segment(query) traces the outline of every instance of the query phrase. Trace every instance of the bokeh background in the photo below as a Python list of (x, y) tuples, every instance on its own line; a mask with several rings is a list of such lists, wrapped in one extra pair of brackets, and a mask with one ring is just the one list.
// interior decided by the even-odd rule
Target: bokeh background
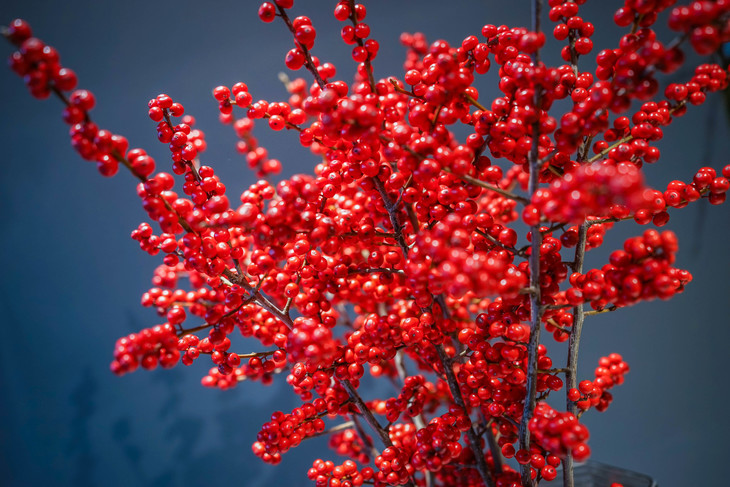
[[(109, 181), (72, 151), (58, 100), (35, 101), (9, 69), (0, 72), (0, 231), (0, 327), (0, 486), (104, 486), (247, 485), (309, 484), (304, 475), (314, 458), (325, 455), (326, 439), (317, 439), (285, 455), (282, 466), (272, 467), (259, 462), (249, 450), (257, 431), (274, 409), (290, 410), (297, 401), (286, 385), (266, 388), (251, 383), (224, 393), (199, 386), (208, 364), (114, 377), (108, 367), (115, 338), (159, 322), (154, 312), (137, 304), (158, 261), (141, 252), (127, 235), (146, 217), (135, 194), (133, 180), (122, 172)], [(616, 313), (595, 317), (586, 323), (580, 360), (584, 377), (590, 378), (599, 356), (621, 352), (633, 369), (607, 412), (586, 414), (593, 459), (650, 474), (664, 487), (716, 484), (724, 479), (730, 421), (727, 416), (730, 279), (730, 207), (711, 207), (704, 200), (673, 214), (668, 227), (680, 235), (679, 266), (692, 270), (696, 281), (672, 301), (647, 303)], [(0, 24), (20, 16), (30, 21), (35, 33), (60, 51), (64, 65), (76, 70), (82, 87), (95, 92), (98, 103), (91, 115), (100, 126), (127, 136), (133, 147), (144, 147), (166, 168), (168, 150), (156, 141), (154, 125), (146, 116), (146, 100), (164, 91), (183, 104), (205, 132), (209, 147), (202, 160), (216, 168), (232, 194), (255, 181), (235, 149), (232, 128), (220, 126), (211, 88), (245, 80), (255, 98), (286, 99), (284, 88), (277, 78), (292, 40), (282, 23), (262, 24), (255, 15), (259, 2), (131, 1), (126, 2), (2, 0)], [(478, 34), (483, 23), (528, 25), (529, 1), (366, 1), (373, 35), (382, 45), (375, 67), (376, 78), (401, 73), (404, 50), (397, 41), (401, 31), (424, 31), (430, 40), (441, 38), (455, 44), (468, 34)], [(670, 179), (690, 179), (699, 165), (725, 166), (730, 147), (723, 97), (717, 95), (665, 129), (662, 161), (646, 170), (651, 184), (662, 189)], [(350, 80), (355, 67), (338, 35), (341, 26), (331, 15), (334, 2), (298, 2), (293, 14), (309, 14), (319, 32), (314, 54), (337, 65), (340, 79)], [(286, 174), (309, 171), (315, 161), (290, 132), (273, 134), (264, 126), (255, 133), (273, 157), (283, 160)], [(582, 16), (597, 25), (596, 46), (615, 46), (622, 31), (606, 23), (621, 1), (594, 2), (583, 7)], [(608, 236), (605, 249), (589, 253), (588, 265), (601, 266), (610, 250), (644, 229), (627, 222)], [(482, 101), (497, 96), (494, 71), (479, 83)], [(670, 81), (690, 79), (686, 69), (671, 76)], [(674, 35), (662, 30), (659, 37), (668, 42)], [(10, 55), (12, 47), (0, 44), (0, 53)]]

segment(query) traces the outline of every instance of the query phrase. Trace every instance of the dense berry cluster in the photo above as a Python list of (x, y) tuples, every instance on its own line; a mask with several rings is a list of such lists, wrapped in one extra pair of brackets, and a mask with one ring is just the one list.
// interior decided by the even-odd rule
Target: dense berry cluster
[(370, 483), (373, 476), (373, 469), (369, 467), (359, 470), (356, 463), (351, 460), (347, 460), (340, 465), (336, 465), (331, 461), (324, 461), (319, 459), (314, 461), (312, 468), (308, 472), (308, 477), (315, 482), (316, 487), (358, 487), (362, 485), (366, 482)]
[(595, 163), (591, 165), (584, 165), (556, 180), (549, 187), (537, 190), (533, 196), (532, 204), (551, 221), (562, 222), (580, 223), (589, 216), (614, 216), (614, 213), (639, 210), (645, 201), (645, 191), (641, 174), (635, 165), (628, 163), (620, 163), (616, 165), (608, 163)]
[(322, 433), (325, 429), (325, 424), (321, 417), (327, 413), (325, 402), (321, 399), (312, 403), (306, 403), (295, 409), (288, 415), (277, 411), (272, 415), (271, 420), (263, 425), (253, 446), (254, 453), (268, 463), (279, 463), (281, 454), (299, 445), (301, 441), (308, 437)]
[(589, 436), (588, 430), (572, 413), (556, 411), (546, 403), (540, 403), (536, 406), (534, 416), (530, 421), (529, 426), (537, 444), (546, 451), (562, 457), (571, 454), (576, 461), (583, 461), (590, 455), (590, 449), (585, 442)]
[[(662, 227), (673, 211), (699, 200), (722, 204), (730, 187), (730, 168), (701, 167), (688, 183), (673, 179), (662, 192), (647, 185), (643, 165), (658, 163), (664, 128), (729, 84), (726, 66), (698, 62), (688, 77), (667, 82), (661, 77), (685, 64), (684, 41), (701, 55), (711, 54), (730, 38), (730, 1), (695, 1), (669, 11), (669, 27), (682, 35), (664, 43), (653, 26), (674, 0), (626, 0), (612, 18), (625, 32), (616, 45), (593, 53), (594, 24), (578, 15), (585, 1), (549, 0), (550, 40), (542, 29), (488, 25), (453, 45), (442, 39), (429, 43), (420, 32), (401, 36), (407, 51), (403, 76), (376, 77), (379, 43), (372, 37), (365, 6), (350, 0), (333, 1), (341, 36), (358, 68), (352, 83), (339, 78), (335, 66), (314, 56), (318, 32), (311, 17), (293, 14), (293, 0), (262, 3), (258, 18), (267, 23), (280, 20), (294, 42), (283, 61), (292, 72), (306, 68), (308, 78), (281, 77), (289, 99), (269, 102), (255, 96), (244, 81), (212, 89), (221, 122), (232, 126), (247, 166), (262, 178), (237, 195), (230, 192), (212, 167), (201, 162), (207, 140), (181, 103), (162, 93), (148, 102), (148, 115), (170, 155), (169, 172), (160, 171), (150, 153), (95, 125), (89, 114), (96, 101), (90, 91), (76, 89), (76, 74), (61, 66), (57, 51), (33, 36), (27, 22), (16, 20), (3, 33), (17, 48), (9, 62), (36, 98), (60, 97), (74, 148), (108, 177), (124, 166), (137, 180), (136, 192), (149, 218), (130, 233), (144, 251), (162, 258), (141, 301), (165, 322), (117, 340), (111, 369), (116, 374), (204, 361), (210, 367), (201, 384), (226, 390), (248, 379), (267, 384), (281, 377), (304, 403), (287, 414), (276, 411), (260, 430), (252, 451), (265, 462), (277, 464), (284, 453), (312, 437), (330, 433), (330, 448), (349, 459), (342, 463), (316, 458), (307, 476), (319, 486), (447, 485), (512, 487), (555, 479), (561, 462), (570, 486), (573, 462), (589, 457), (588, 433), (579, 416), (591, 408), (604, 412), (614, 397), (608, 390), (622, 383), (629, 367), (618, 353), (601, 358), (593, 380), (581, 380), (576, 361), (584, 317), (683, 292), (692, 275), (674, 266), (679, 245), (673, 232), (650, 229), (629, 239), (599, 269), (586, 266), (586, 252), (602, 246), (607, 232), (623, 221)], [(256, 122), (294, 138), (319, 160), (311, 173), (270, 182), (283, 166), (255, 138)], [(480, 101), (481, 75), (497, 70), (499, 97)], [(553, 67), (541, 62), (540, 51), (557, 41), (563, 62)], [(564, 391), (565, 412), (545, 402), (558, 391)], [(552, 355), (561, 342), (568, 342), (568, 364)], [(378, 380), (387, 384), (375, 398), (365, 385)], [(242, 337), (259, 351), (237, 353)], [(581, 57), (595, 59), (595, 70), (581, 70)]]
[(678, 247), (676, 235), (672, 231), (659, 232), (651, 229), (645, 231), (643, 235), (628, 239), (624, 244), (624, 249), (614, 251), (610, 256), (610, 263), (603, 266), (600, 270), (594, 269), (585, 274), (575, 273), (569, 278), (573, 288), (566, 291), (566, 299), (572, 304), (589, 301), (593, 307), (599, 309), (610, 303), (617, 307), (625, 306), (657, 298), (667, 299), (682, 291), (684, 287), (692, 278), (691, 274), (687, 271), (672, 267)]
[(578, 407), (582, 410), (586, 410), (593, 406), (599, 411), (605, 411), (613, 399), (612, 395), (608, 390), (615, 386), (623, 383), (625, 374), (629, 371), (629, 367), (619, 354), (614, 353), (606, 357), (601, 357), (599, 364), (595, 371), (596, 379), (593, 381), (586, 380), (582, 381), (578, 384), (578, 388), (573, 388), (568, 391), (568, 399), (575, 402)]

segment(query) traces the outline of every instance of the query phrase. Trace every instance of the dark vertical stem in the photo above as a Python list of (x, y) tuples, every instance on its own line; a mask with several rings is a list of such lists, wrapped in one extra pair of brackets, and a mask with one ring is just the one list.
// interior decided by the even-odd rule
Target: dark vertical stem
[(495, 470), (497, 474), (502, 474), (504, 467), (504, 458), (501, 450), (499, 446), (496, 438), (492, 430), (491, 423), (486, 423), (486, 430), (485, 434), (490, 450), (494, 462)]
[(395, 237), (395, 239), (401, 250), (405, 259), (408, 257), (408, 248), (403, 233), (403, 226), (401, 223), (397, 213), (398, 210), (395, 203), (393, 203), (388, 195), (383, 183), (377, 176), (370, 178), (379, 193), (389, 216)]
[[(463, 397), (453, 370), (452, 362), (444, 350), (442, 345), (435, 345), (436, 350), (443, 365), (447, 382), (455, 403), (468, 415)], [(472, 423), (467, 431), (467, 436), (471, 450), (474, 454), (477, 468), (485, 484), (490, 487), (495, 485), (488, 469), (483, 452), (479, 437), (474, 429)]]
[[(568, 392), (572, 389), (577, 387), (577, 367), (579, 346), (585, 314), (584, 315), (583, 306), (579, 305), (573, 309), (574, 317), (569, 342), (569, 352), (567, 361), (566, 382), (566, 395), (567, 411), (577, 416), (577, 405), (567, 397)], [(585, 222), (579, 226), (578, 242), (576, 248), (574, 261), (572, 266), (574, 272), (582, 272), (585, 254), (587, 231), (589, 223)], [(574, 487), (573, 462), (572, 456), (569, 452), (567, 456), (563, 461), (563, 483), (564, 487)]]
[[(386, 448), (389, 447), (393, 447), (393, 445), (388, 434), (385, 430), (379, 423), (357, 392), (349, 380), (340, 381), (354, 404), (357, 406), (366, 422), (368, 423), (372, 430), (376, 432)], [(410, 487), (414, 487), (413, 482), (411, 480), (405, 484)]]
[[(530, 432), (528, 426), (536, 405), (536, 398), (538, 346), (540, 342), (541, 320), (542, 315), (540, 285), (540, 251), (542, 236), (538, 225), (530, 227), (531, 237), (531, 253), (529, 259), (530, 281), (530, 337), (528, 345), (528, 354), (526, 396), (524, 402), (523, 414), (519, 428), (519, 446), (521, 450), (529, 451), (530, 445)], [(528, 191), (530, 199), (538, 188), (539, 180), (539, 122), (534, 122), (532, 129), (532, 146), (528, 157), (529, 167), (529, 178)], [(542, 6), (542, 0), (532, 0), (532, 32), (539, 32)], [(531, 477), (531, 469), (530, 464), (521, 465), (521, 479), (523, 487), (531, 487), (535, 485)], [(535, 86), (534, 108), (539, 111), (540, 105), (541, 89)], [(536, 68), (540, 64), (539, 50), (532, 55), (533, 64)]]
[[(542, 0), (531, 0), (531, 11), (532, 31), (536, 33), (540, 32), (541, 28), (541, 18), (543, 2)], [(539, 49), (533, 55), (533, 61), (536, 65), (540, 62), (539, 53)]]
[(373, 444), (369, 436), (365, 432), (361, 424), (357, 414), (352, 414), (352, 420), (356, 430), (366, 448), (370, 451), (373, 459), (380, 454)]

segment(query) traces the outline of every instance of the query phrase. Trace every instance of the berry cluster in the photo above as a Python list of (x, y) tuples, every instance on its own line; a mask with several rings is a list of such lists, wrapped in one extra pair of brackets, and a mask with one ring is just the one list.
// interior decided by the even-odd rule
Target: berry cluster
[[(532, 199), (532, 204), (552, 222), (580, 223), (590, 216), (598, 217), (612, 216), (618, 211), (634, 211), (641, 208), (645, 201), (645, 191), (641, 173), (634, 165), (627, 163), (611, 164), (607, 162), (580, 166), (574, 171), (567, 173), (561, 178), (554, 181), (549, 187), (536, 191)], [(617, 209), (618, 204), (623, 208)]]
[[(30, 25), (22, 19), (16, 19), (8, 27), (6, 35), (11, 42), (19, 47), (18, 51), (14, 52), (9, 59), (10, 68), (23, 79), (32, 96), (39, 99), (44, 99), (49, 97), (54, 89), (61, 91), (70, 91), (76, 88), (78, 81), (74, 71), (61, 65), (58, 51), (32, 35), (32, 31)], [(83, 120), (83, 107), (90, 109), (94, 104), (94, 100), (90, 93), (82, 91), (76, 97), (77, 103), (68, 107), (64, 114), (64, 120), (76, 119), (80, 115)]]
[[(354, 428), (349, 428), (342, 431), (332, 433), (329, 440), (329, 447), (336, 453), (341, 456), (346, 456), (351, 458), (362, 464), (370, 464), (370, 456), (365, 448), (365, 442)], [(372, 441), (369, 435), (366, 440)]]
[(546, 403), (539, 403), (535, 409), (535, 414), (529, 423), (529, 427), (538, 445), (548, 452), (563, 457), (569, 454), (577, 461), (584, 461), (590, 454), (590, 449), (585, 442), (589, 436), (587, 428), (579, 422), (575, 416), (568, 412), (560, 412), (556, 411)]
[(308, 478), (314, 481), (317, 487), (358, 487), (371, 480), (374, 474), (372, 468), (368, 467), (358, 470), (357, 464), (351, 460), (346, 460), (342, 464), (337, 466), (331, 461), (325, 461), (318, 459), (313, 462), (313, 466), (309, 470), (307, 474)]
[(155, 369), (158, 364), (166, 369), (175, 366), (181, 357), (177, 347), (178, 341), (174, 328), (170, 324), (166, 324), (144, 329), (137, 333), (130, 334), (117, 340), (114, 351), (114, 360), (111, 365), (111, 369), (114, 373), (121, 374), (135, 371), (140, 365), (145, 369)]
[(730, 13), (730, 3), (725, 0), (710, 1), (701, 0), (692, 2), (685, 6), (678, 6), (672, 9), (668, 22), (669, 27), (673, 30), (684, 33), (689, 35), (689, 41), (696, 52), (702, 55), (708, 55), (718, 50), (723, 43), (730, 41), (730, 31), (727, 27), (727, 20)]
[(440, 471), (443, 466), (460, 457), (462, 453), (462, 446), (459, 440), (462, 433), (442, 416), (433, 419), (427, 426), (419, 430), (416, 434), (416, 451), (412, 456), (410, 461), (414, 468), (420, 470), (425, 469), (432, 472)]
[(573, 388), (569, 390), (567, 396), (569, 400), (574, 401), (581, 410), (586, 410), (592, 407), (601, 412), (605, 411), (608, 407), (613, 399), (612, 395), (608, 390), (617, 385), (621, 385), (624, 380), (624, 375), (629, 371), (629, 367), (619, 354), (614, 353), (606, 357), (601, 357), (599, 364), (595, 371), (596, 379), (593, 381), (586, 380), (582, 381), (578, 384), (578, 388)]
[(312, 403), (305, 403), (300, 407), (296, 408), (289, 414), (278, 411), (271, 415), (271, 420), (263, 425), (257, 437), (257, 441), (253, 445), (253, 452), (265, 462), (273, 464), (279, 463), (281, 459), (281, 454), (298, 445), (305, 438), (322, 433), (325, 429), (325, 424), (322, 418), (327, 412), (325, 402), (321, 399)]
[(61, 65), (59, 55), (55, 48), (32, 36), (32, 31), (28, 23), (20, 19), (15, 19), (7, 29), (6, 37), (19, 48), (11, 55), (9, 62), (11, 69), (23, 78), (32, 96), (39, 99), (48, 98), (52, 93), (56, 93), (64, 101), (63, 120), (71, 126), (70, 133), (72, 145), (83, 159), (97, 162), (97, 168), (101, 175), (108, 177), (116, 175), (120, 161), (131, 167), (132, 171), (139, 176), (149, 175), (154, 169), (154, 162), (149, 159), (135, 160), (134, 156), (125, 158), (129, 145), (127, 139), (100, 128), (90, 120), (88, 112), (95, 106), (96, 101), (94, 95), (88, 90), (76, 89), (78, 81), (74, 71)]
[(407, 454), (399, 448), (395, 446), (389, 446), (383, 450), (381, 454), (374, 459), (374, 464), (377, 469), (374, 478), (379, 482), (386, 485), (401, 485), (409, 483), (411, 477), (415, 471), (415, 466), (410, 462)]
[(672, 266), (675, 261), (675, 255), (678, 248), (676, 235), (670, 231), (661, 232), (651, 229), (645, 231), (642, 236), (632, 237), (624, 242), (624, 249), (614, 251), (610, 256), (610, 263), (603, 266), (600, 270), (594, 269), (584, 274), (574, 273), (569, 279), (573, 287), (566, 292), (566, 299), (572, 304), (588, 302), (596, 309), (603, 309), (610, 303), (617, 307), (621, 307), (656, 298), (667, 299), (682, 291), (687, 283), (693, 278), (688, 271), (679, 269)]

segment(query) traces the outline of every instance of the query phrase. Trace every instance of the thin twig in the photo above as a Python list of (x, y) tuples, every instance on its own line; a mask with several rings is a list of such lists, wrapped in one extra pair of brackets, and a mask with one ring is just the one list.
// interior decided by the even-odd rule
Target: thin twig
[(479, 109), (483, 111), (487, 111), (487, 108), (482, 105), (475, 99), (472, 96), (468, 95), (464, 95), (465, 99), (470, 103)]
[(327, 429), (318, 433), (316, 433), (310, 436), (305, 437), (305, 439), (308, 438), (326, 435), (334, 433), (348, 429), (354, 427), (354, 421), (348, 421)]
[[(438, 344), (435, 347), (443, 366), (448, 385), (455, 403), (463, 410), (464, 414), (468, 416), (466, 407), (458, 382), (454, 373), (451, 360), (446, 353), (442, 345)], [(480, 440), (472, 424), (467, 431), (467, 436), (470, 447), (475, 457), (476, 465), (482, 479), (487, 486), (492, 487), (495, 485), (485, 460)]]
[(393, 445), (386, 431), (379, 423), (357, 392), (349, 380), (342, 380), (341, 382), (353, 403), (357, 406), (360, 411), (360, 413), (373, 430), (380, 438), (383, 444), (387, 447), (392, 447)]
[(397, 208), (391, 200), (387, 193), (383, 183), (377, 176), (370, 179), (380, 194), (393, 228), (395, 236), (394, 237), (396, 241), (403, 253), (404, 258), (407, 258), (409, 250), (402, 233), (403, 227), (398, 217)]
[[(368, 51), (368, 56), (364, 62), (367, 74), (371, 92), (375, 92), (375, 84), (369, 52)], [(354, 27), (358, 26), (358, 22), (356, 17), (355, 2), (354, 0), (349, 0), (350, 14), (350, 19)], [(359, 47), (365, 48), (363, 40), (359, 37), (356, 37), (356, 41)]]
[[(316, 67), (309, 51), (305, 46), (297, 42), (297, 44), (301, 49), (305, 57), (305, 66), (310, 72), (321, 89), (325, 89), (325, 83), (321, 77)], [(295, 33), (295, 29), (284, 8), (277, 5), (279, 16), (282, 18), (292, 34), (293, 36)]]
[(461, 179), (469, 183), (497, 193), (505, 197), (525, 204), (529, 204), (529, 199), (515, 194), (485, 182), (466, 174), (453, 174), (448, 168), (444, 168), (444, 172), (448, 172)]
[(486, 422), (485, 434), (489, 448), (491, 453), (495, 468), (495, 470), (498, 475), (503, 472), (505, 460), (502, 454), (501, 448), (499, 446), (491, 427), (492, 421), (488, 421), (490, 422)]
[(615, 311), (619, 309), (619, 308), (615, 306), (611, 306), (600, 310), (593, 310), (584, 312), (584, 316), (591, 316)]
[(513, 248), (515, 247), (508, 246), (500, 242), (500, 241), (489, 234), (488, 233), (478, 229), (475, 229), (475, 232), (488, 240), (492, 243), (513, 254), (518, 255), (524, 257), (526, 253), (524, 250)]
[[(366, 422), (370, 425), (371, 429), (377, 433), (386, 448), (393, 447), (393, 445), (388, 434), (385, 430), (379, 423), (352, 385), (349, 380), (342, 380), (341, 382), (353, 403), (357, 406)], [(412, 487), (416, 487), (410, 479), (405, 485)]]
[(369, 450), (371, 455), (373, 459), (380, 455), (380, 451), (375, 447), (371, 439), (364, 430), (357, 414), (352, 414), (352, 420), (355, 426), (355, 428), (365, 447)]

